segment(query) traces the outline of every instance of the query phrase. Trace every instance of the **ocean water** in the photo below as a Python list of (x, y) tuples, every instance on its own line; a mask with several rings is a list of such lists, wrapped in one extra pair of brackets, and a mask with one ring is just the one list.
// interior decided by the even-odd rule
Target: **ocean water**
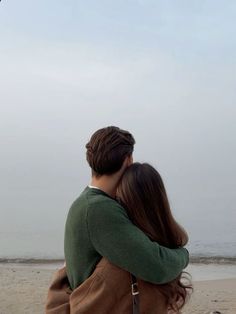
[[(17, 198), (11, 200), (12, 203), (7, 210), (1, 210), (0, 231), (0, 259), (30, 258), (41, 259), (63, 259), (64, 228), (68, 209), (75, 197), (72, 195), (68, 197), (55, 191), (54, 193), (45, 192), (43, 200), (39, 193), (30, 199), (27, 193), (20, 195), (20, 200), (16, 204)], [(236, 258), (236, 214), (234, 198), (232, 195), (229, 202), (223, 194), (220, 198), (214, 194), (209, 200), (206, 198), (199, 199), (191, 196), (186, 199), (176, 196), (172, 191), (171, 196), (171, 203), (175, 205), (173, 211), (176, 218), (186, 230), (189, 236), (189, 242), (187, 246), (191, 256), (195, 256)], [(33, 204), (33, 210), (31, 210), (30, 204)], [(21, 208), (17, 207), (20, 202)], [(46, 208), (44, 204), (48, 204)]]
[(201, 264), (189, 264), (187, 268), (184, 270), (191, 274), (191, 276), (193, 281), (212, 280), (223, 279), (227, 279), (236, 278), (236, 264), (224, 265), (226, 264), (220, 265), (216, 263), (207, 265), (205, 264), (199, 263)]
[[(63, 228), (57, 232), (26, 232), (0, 232), (0, 259), (8, 258), (11, 259), (23, 258), (28, 259), (64, 259), (63, 246)], [(217, 257), (236, 258), (236, 253), (235, 230), (231, 230), (231, 233), (226, 233), (225, 237), (219, 232), (212, 233), (209, 229), (209, 234), (204, 236), (203, 232), (195, 235), (192, 231), (190, 234), (190, 239), (187, 247), (192, 257), (205, 257), (212, 258)]]
[[(236, 278), (236, 264), (221, 264), (213, 263), (206, 265), (205, 263), (193, 264), (191, 262), (185, 270), (189, 273), (193, 281), (215, 280), (224, 279), (231, 279)], [(61, 260), (59, 261), (49, 261), (51, 262), (43, 261), (40, 262), (36, 261), (27, 262), (29, 261), (21, 261), (20, 263), (16, 261), (8, 261), (8, 263), (0, 263), (0, 268), (12, 268), (29, 269), (29, 267), (32, 269), (39, 269), (56, 270), (63, 267), (65, 261)]]

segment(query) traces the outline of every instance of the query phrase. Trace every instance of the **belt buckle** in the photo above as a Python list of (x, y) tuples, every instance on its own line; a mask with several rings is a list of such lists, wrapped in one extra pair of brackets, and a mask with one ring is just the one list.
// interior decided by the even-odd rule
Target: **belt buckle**
[(136, 282), (137, 283), (133, 283), (132, 286), (132, 295), (138, 295), (139, 293), (138, 287), (138, 283)]

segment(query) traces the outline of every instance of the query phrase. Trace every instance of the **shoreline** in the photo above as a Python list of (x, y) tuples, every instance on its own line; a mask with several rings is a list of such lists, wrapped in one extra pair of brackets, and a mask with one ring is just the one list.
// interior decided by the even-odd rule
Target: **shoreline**
[[(232, 265), (236, 265), (236, 257), (213, 256), (192, 255), (191, 257), (190, 255), (189, 263), (192, 264), (203, 264), (207, 265), (209, 264), (226, 265), (224, 264)], [(52, 264), (64, 264), (64, 259), (62, 258), (53, 259), (51, 258), (20, 258), (22, 257), (16, 258), (11, 258), (3, 257), (5, 258), (0, 258), (0, 264)]]
[[(192, 263), (190, 262), (188, 266), (183, 271), (189, 273), (191, 277), (193, 282), (199, 281), (218, 280), (236, 278), (236, 263), (228, 263), (230, 262), (225, 263), (219, 262), (221, 263), (212, 263), (214, 262), (209, 263), (205, 262), (206, 263), (197, 262), (199, 263)], [(60, 259), (55, 260), (21, 259), (19, 263), (19, 259), (8, 259), (6, 263), (3, 259), (0, 263), (0, 272), (8, 269), (15, 269), (20, 271), (24, 271), (26, 269), (32, 271), (36, 270), (40, 270), (52, 272), (63, 267), (65, 261)]]

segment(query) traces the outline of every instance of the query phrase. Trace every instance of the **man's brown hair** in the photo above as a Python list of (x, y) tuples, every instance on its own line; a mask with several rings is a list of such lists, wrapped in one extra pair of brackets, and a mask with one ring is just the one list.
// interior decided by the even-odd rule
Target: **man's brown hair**
[(90, 140), (86, 145), (87, 150), (86, 155), (87, 160), (92, 170), (92, 175), (97, 176), (105, 175), (109, 175), (119, 171), (126, 157), (132, 155), (134, 145), (135, 141), (131, 133), (114, 126), (110, 126), (97, 130), (92, 136)]

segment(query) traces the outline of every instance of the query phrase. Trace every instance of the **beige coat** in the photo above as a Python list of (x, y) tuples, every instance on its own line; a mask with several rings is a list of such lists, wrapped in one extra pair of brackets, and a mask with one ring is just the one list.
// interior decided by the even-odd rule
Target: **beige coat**
[[(57, 271), (48, 292), (48, 295), (46, 305), (46, 314), (128, 314), (132, 314), (132, 305), (131, 282), (130, 273), (112, 264), (103, 257), (96, 267), (93, 273), (88, 279), (72, 292), (69, 287), (66, 271), (65, 267)], [(164, 298), (157, 288), (157, 286), (138, 279), (138, 284), (140, 303), (140, 314), (166, 314), (168, 313)]]

